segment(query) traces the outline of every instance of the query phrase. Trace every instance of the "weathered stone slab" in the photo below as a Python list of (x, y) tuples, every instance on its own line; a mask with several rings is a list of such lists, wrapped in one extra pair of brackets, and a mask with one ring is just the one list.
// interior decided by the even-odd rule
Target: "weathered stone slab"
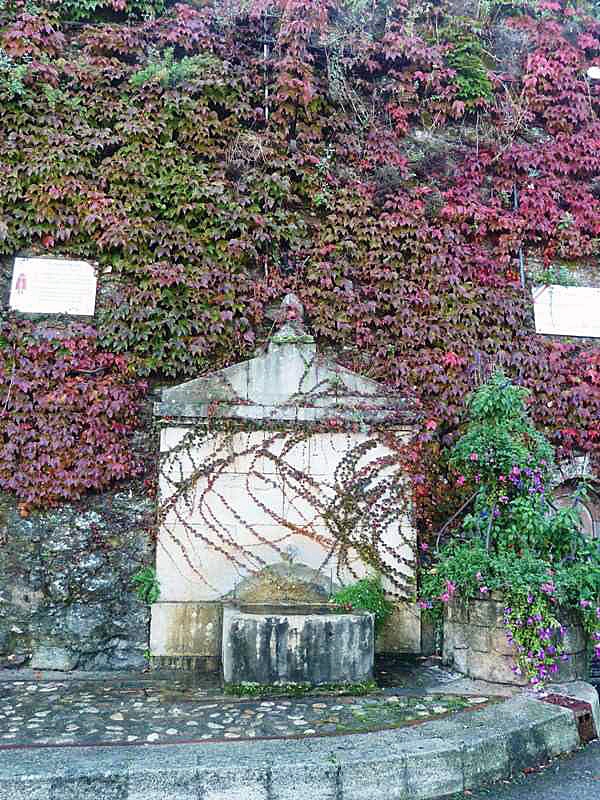
[(416, 654), (422, 652), (423, 648), (422, 635), (422, 619), (421, 610), (415, 603), (399, 602), (394, 605), (392, 613), (388, 618), (376, 638), (375, 649), (377, 653), (399, 654), (404, 653)]
[(240, 606), (225, 606), (223, 616), (223, 644), (222, 657), (225, 683), (255, 682), (267, 685), (278, 683), (358, 683), (372, 678), (374, 651), (373, 615), (366, 613), (311, 613), (311, 606), (302, 607), (294, 606)]
[(488, 627), (502, 627), (503, 612), (504, 604), (493, 600), (481, 600), (478, 599), (469, 601), (468, 607), (469, 621), (470, 624)]
[(79, 658), (78, 653), (73, 653), (70, 649), (53, 646), (41, 645), (36, 648), (31, 661), (31, 668), (37, 670), (46, 670), (69, 671), (73, 670), (77, 665)]
[(142, 669), (148, 664), (143, 654), (148, 647), (149, 607), (135, 595), (131, 581), (133, 574), (148, 563), (152, 545), (146, 529), (153, 505), (147, 496), (122, 490), (88, 495), (79, 502), (21, 517), (16, 499), (0, 494), (0, 530), (6, 531), (6, 542), (0, 545), (0, 666), (33, 665), (36, 669), (85, 670), (105, 670)]
[(152, 615), (150, 645), (152, 654), (156, 656), (200, 656), (220, 659), (222, 627), (222, 608), (220, 603), (186, 602), (158, 602), (152, 606)]

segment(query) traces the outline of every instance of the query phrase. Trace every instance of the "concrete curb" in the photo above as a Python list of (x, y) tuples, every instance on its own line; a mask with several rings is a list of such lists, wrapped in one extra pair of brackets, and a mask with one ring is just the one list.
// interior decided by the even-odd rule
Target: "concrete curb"
[[(407, 728), (348, 736), (185, 745), (126, 747), (14, 749), (0, 751), (0, 800), (205, 800), (422, 800), (465, 791), (509, 776), (517, 771), (579, 747), (579, 736), (572, 712), (523, 694), (496, 705)], [(578, 683), (570, 695), (590, 700), (589, 685)]]

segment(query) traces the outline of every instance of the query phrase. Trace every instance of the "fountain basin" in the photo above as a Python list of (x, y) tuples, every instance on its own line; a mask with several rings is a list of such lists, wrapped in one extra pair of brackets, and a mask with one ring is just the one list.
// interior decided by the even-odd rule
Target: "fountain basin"
[(236, 684), (250, 682), (266, 685), (281, 683), (325, 684), (359, 683), (372, 679), (374, 654), (374, 616), (370, 613), (361, 611), (343, 612), (334, 604), (232, 603), (224, 606), (222, 657), (224, 679), (226, 683)]

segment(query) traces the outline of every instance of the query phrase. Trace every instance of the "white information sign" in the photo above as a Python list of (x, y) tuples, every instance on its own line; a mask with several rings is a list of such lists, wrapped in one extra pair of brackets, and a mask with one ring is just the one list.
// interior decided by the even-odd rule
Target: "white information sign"
[(88, 262), (48, 258), (15, 258), (10, 297), (10, 307), (15, 310), (27, 313), (62, 314), (94, 316), (97, 282), (94, 267)]
[(568, 287), (557, 285), (532, 287), (536, 330), (537, 333), (579, 337), (600, 338), (600, 288), (590, 287)]

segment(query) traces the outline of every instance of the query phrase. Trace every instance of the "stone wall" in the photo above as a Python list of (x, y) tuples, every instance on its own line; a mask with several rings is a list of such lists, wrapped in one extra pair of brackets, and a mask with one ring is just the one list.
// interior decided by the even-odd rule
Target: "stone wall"
[(142, 494), (132, 489), (98, 495), (58, 509), (21, 517), (12, 498), (0, 494), (0, 667), (30, 666), (37, 669), (84, 670), (138, 669), (147, 665), (149, 609), (131, 591), (131, 577), (140, 567), (153, 562), (153, 546), (147, 531), (154, 505)]
[[(504, 603), (498, 600), (472, 600), (465, 603), (457, 602), (448, 605), (444, 621), (443, 648), (443, 661), (471, 678), (513, 685), (524, 685), (527, 681), (513, 672), (512, 668), (515, 664), (516, 649), (507, 642), (503, 616)], [(564, 623), (568, 628), (564, 639), (565, 653), (571, 656), (570, 661), (562, 664), (554, 680), (560, 682), (586, 678), (588, 661), (585, 636), (582, 627), (565, 618)]]

